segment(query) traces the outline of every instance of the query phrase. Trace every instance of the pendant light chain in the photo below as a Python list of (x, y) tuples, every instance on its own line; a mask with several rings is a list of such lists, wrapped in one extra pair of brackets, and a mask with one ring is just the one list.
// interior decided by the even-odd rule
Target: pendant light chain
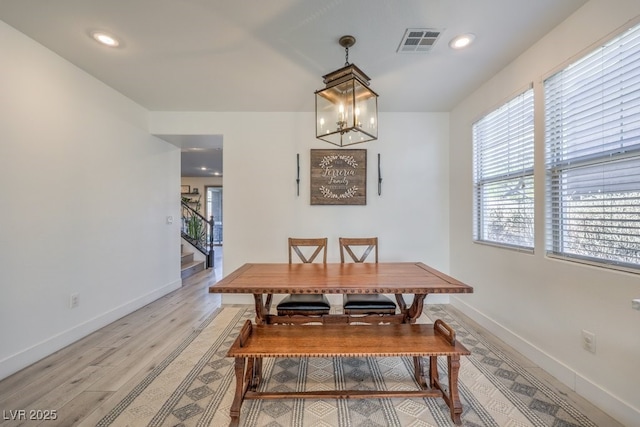
[(345, 66), (348, 66), (349, 64), (349, 46), (345, 47)]

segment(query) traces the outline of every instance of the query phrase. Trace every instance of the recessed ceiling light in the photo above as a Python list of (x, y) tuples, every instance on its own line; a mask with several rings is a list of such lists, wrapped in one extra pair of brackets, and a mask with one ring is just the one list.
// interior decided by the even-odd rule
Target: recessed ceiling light
[(469, 33), (465, 34), (463, 34), (455, 37), (450, 41), (449, 46), (453, 49), (461, 49), (466, 47), (472, 43), (475, 38), (475, 34)]
[(206, 171), (208, 169), (206, 167), (202, 167), (200, 168), (202, 171)]
[(90, 34), (96, 41), (106, 46), (113, 47), (117, 47), (121, 44), (115, 37), (105, 32), (101, 31), (95, 31)]

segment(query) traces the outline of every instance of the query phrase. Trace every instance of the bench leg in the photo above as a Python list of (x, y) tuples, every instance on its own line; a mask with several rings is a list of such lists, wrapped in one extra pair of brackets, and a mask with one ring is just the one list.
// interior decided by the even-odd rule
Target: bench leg
[(262, 379), (262, 366), (263, 358), (251, 358), (252, 369), (251, 370), (251, 381), (250, 386), (251, 390), (256, 391)]
[(424, 372), (424, 362), (422, 356), (413, 356), (414, 364), (415, 374), (414, 372), (415, 379), (421, 388), (425, 389), (428, 387), (425, 379)]
[(439, 386), (439, 374), (437, 366), (437, 356), (430, 356), (429, 375), (429, 384), (430, 388), (434, 389)]
[(246, 364), (246, 368), (244, 374), (244, 384), (246, 384), (250, 390), (256, 390), (257, 386), (258, 386), (255, 372), (256, 368), (256, 362), (255, 358), (248, 358)]
[(460, 355), (453, 355), (448, 357), (448, 372), (449, 388), (448, 405), (450, 409), (451, 417), (455, 424), (460, 425), (461, 423), (462, 405), (459, 397), (458, 386), (458, 377), (460, 366)]
[(429, 381), (431, 388), (440, 390), (443, 399), (449, 408), (450, 412), (451, 418), (455, 424), (460, 425), (461, 423), (462, 405), (459, 397), (458, 384), (458, 377), (460, 365), (460, 355), (447, 356), (448, 382), (448, 390), (443, 389), (439, 381), (439, 376), (437, 364), (437, 356), (430, 356)]
[(233, 402), (231, 406), (230, 413), (231, 420), (230, 427), (236, 427), (239, 425), (240, 411), (245, 392), (245, 357), (235, 357), (235, 364), (236, 388)]

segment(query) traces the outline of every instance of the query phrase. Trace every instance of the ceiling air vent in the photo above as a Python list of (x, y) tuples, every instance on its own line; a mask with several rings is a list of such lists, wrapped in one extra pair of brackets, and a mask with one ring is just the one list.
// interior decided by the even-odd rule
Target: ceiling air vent
[(401, 42), (397, 50), (398, 53), (422, 53), (430, 51), (442, 32), (440, 29), (433, 29), (423, 28), (419, 29), (411, 28), (406, 30)]

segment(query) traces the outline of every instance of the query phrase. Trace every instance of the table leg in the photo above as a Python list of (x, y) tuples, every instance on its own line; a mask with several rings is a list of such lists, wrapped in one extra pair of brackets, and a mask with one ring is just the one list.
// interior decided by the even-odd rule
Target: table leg
[(400, 310), (400, 312), (406, 316), (407, 312), (407, 307), (403, 294), (395, 294), (396, 301)]
[(257, 325), (268, 324), (268, 319), (267, 312), (265, 308), (265, 305), (263, 301), (263, 294), (254, 294), (255, 306), (256, 318), (255, 320)]
[(415, 294), (411, 305), (408, 310), (407, 315), (407, 319), (405, 323), (411, 323), (411, 324), (415, 323), (418, 317), (422, 314), (424, 301), (427, 295), (428, 294)]
[(270, 312), (273, 295), (274, 294), (267, 294), (266, 299), (264, 304), (265, 310), (267, 314)]

